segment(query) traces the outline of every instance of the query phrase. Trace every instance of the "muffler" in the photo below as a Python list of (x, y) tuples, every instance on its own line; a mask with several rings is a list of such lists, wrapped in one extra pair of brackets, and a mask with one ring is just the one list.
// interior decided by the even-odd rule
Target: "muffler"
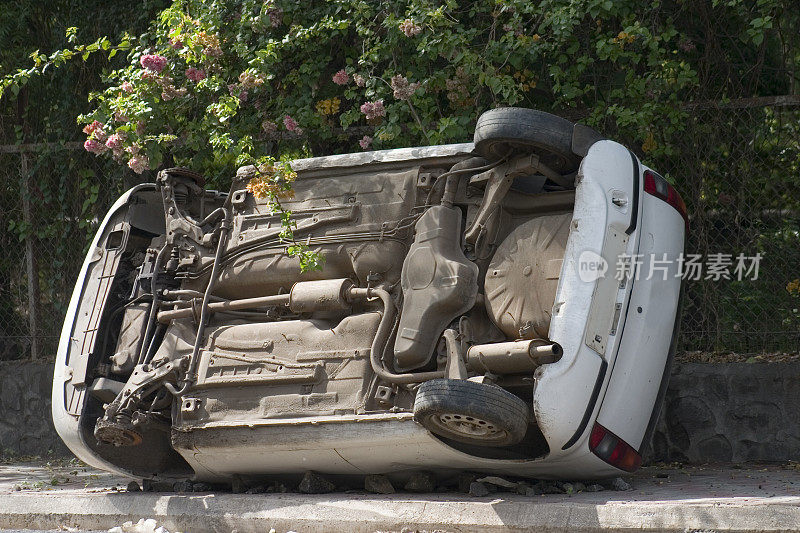
[(540, 339), (534, 339), (476, 345), (470, 347), (467, 352), (467, 366), (470, 370), (483, 373), (488, 372), (495, 374), (511, 374), (530, 373), (541, 365), (556, 362), (562, 357), (563, 350), (558, 343), (553, 343)]

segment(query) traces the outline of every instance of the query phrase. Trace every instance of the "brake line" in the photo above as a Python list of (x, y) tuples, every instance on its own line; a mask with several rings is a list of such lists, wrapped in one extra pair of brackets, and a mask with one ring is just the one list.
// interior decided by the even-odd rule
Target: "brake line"
[(196, 337), (191, 356), (190, 355), (189, 366), (186, 372), (183, 385), (181, 389), (177, 389), (170, 383), (164, 383), (165, 388), (176, 397), (181, 397), (196, 380), (196, 370), (199, 360), (199, 352), (203, 340), (205, 329), (209, 316), (209, 303), (214, 287), (216, 283), (223, 251), (224, 250), (231, 227), (229, 219), (229, 213), (225, 208), (220, 208), (224, 212), (220, 227), (220, 233), (216, 252), (209, 280), (203, 298), (201, 305), (200, 319), (197, 330)]
[(152, 297), (151, 305), (144, 337), (137, 359), (137, 364), (143, 363), (149, 349), (151, 332), (154, 334), (153, 328), (155, 324), (159, 301), (159, 297), (157, 289), (157, 281), (160, 265), (163, 260), (163, 255), (170, 246), (169, 243), (165, 243), (163, 247), (158, 252), (154, 261), (153, 270), (151, 275), (150, 286)]

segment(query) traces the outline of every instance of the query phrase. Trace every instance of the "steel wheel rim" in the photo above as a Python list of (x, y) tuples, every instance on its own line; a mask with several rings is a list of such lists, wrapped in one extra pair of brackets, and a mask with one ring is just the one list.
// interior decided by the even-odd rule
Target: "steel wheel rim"
[(476, 440), (493, 441), (501, 441), (508, 437), (508, 432), (504, 429), (499, 427), (496, 423), (473, 416), (456, 413), (443, 413), (432, 415), (429, 419), (431, 423), (445, 433)]

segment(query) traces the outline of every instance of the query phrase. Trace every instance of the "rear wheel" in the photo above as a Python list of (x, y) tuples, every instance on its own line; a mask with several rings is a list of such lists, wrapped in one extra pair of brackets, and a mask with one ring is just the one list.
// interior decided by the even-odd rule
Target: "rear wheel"
[(478, 118), (474, 134), (475, 152), (491, 161), (499, 159), (513, 153), (535, 153), (546, 166), (562, 175), (569, 174), (577, 170), (581, 158), (573, 152), (572, 141), (574, 124), (560, 117), (544, 112), (532, 109), (511, 107), (503, 107), (487, 111)]
[(526, 434), (530, 418), (530, 409), (523, 400), (499, 387), (465, 380), (435, 379), (424, 383), (418, 388), (414, 408), (414, 419), (428, 430), (440, 436), (469, 444), (485, 446), (509, 446), (522, 440)]

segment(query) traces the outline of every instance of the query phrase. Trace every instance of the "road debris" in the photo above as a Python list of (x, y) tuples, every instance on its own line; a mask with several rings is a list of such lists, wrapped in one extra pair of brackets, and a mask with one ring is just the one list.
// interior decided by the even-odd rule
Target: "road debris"
[(320, 494), (332, 492), (336, 489), (336, 486), (325, 478), (315, 472), (309, 471), (304, 474), (304, 475), (298, 487), (298, 492), (306, 494)]
[(395, 489), (389, 479), (384, 475), (366, 475), (364, 482), (364, 487), (367, 492), (379, 494), (391, 494), (395, 493)]

